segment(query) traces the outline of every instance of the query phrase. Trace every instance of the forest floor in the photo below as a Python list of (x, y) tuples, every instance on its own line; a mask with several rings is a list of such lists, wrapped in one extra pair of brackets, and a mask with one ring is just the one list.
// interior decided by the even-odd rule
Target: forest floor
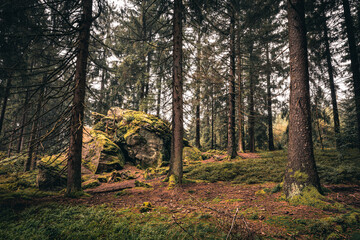
[[(87, 196), (79, 198), (66, 198), (62, 196), (50, 196), (34, 199), (11, 202), (12, 206), (20, 205), (24, 208), (55, 203), (64, 206), (74, 207), (78, 206), (87, 207), (104, 207), (113, 211), (119, 211), (130, 210), (125, 215), (130, 219), (130, 215), (145, 216), (148, 222), (157, 221), (162, 222), (165, 215), (167, 221), (171, 223), (172, 228), (176, 227), (183, 235), (173, 238), (196, 239), (208, 239), (210, 235), (203, 235), (193, 230), (187, 219), (195, 219), (199, 220), (191, 224), (206, 223), (221, 231), (220, 235), (213, 233), (214, 239), (225, 239), (228, 235), (234, 239), (240, 238), (251, 239), (258, 238), (281, 239), (360, 239), (360, 185), (352, 183), (323, 184), (326, 194), (319, 202), (299, 204), (292, 204), (284, 199), (278, 182), (264, 182), (252, 184), (242, 183), (234, 183), (234, 181), (222, 181), (190, 180), (194, 166), (189, 166), (190, 170), (185, 172), (185, 183), (181, 186), (169, 188), (164, 175), (157, 176), (148, 180), (144, 179), (145, 171), (127, 164), (122, 171), (132, 175), (135, 179), (125, 180), (113, 183), (103, 183), (99, 186), (86, 190)], [(227, 159), (225, 155), (215, 155), (206, 160), (202, 161), (202, 165), (213, 166), (243, 163), (247, 161), (262, 161), (264, 156), (255, 153), (241, 153), (239, 158), (232, 160)], [(163, 239), (155, 234), (151, 237), (143, 237), (138, 239)], [(264, 170), (261, 174), (268, 175)]]

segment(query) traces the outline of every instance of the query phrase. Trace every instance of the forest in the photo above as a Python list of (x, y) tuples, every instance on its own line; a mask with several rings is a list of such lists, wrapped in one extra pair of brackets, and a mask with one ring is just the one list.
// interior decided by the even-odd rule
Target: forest
[(0, 239), (227, 239), (360, 239), (360, 0), (55, 0), (0, 0)]

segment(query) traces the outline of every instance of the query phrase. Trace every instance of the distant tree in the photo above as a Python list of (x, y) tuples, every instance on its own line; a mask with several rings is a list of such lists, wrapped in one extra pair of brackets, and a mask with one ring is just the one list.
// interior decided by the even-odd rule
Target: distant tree
[(268, 123), (268, 147), (269, 151), (274, 151), (275, 149), (274, 145), (273, 128), (272, 106), (272, 102), (271, 83), (271, 66), (269, 48), (269, 44), (266, 44), (266, 76), (267, 96), (267, 105), (266, 103), (268, 115), (267, 117)]
[[(339, 148), (340, 146), (340, 123), (338, 109), (336, 90), (334, 80), (334, 71), (332, 63), (332, 58), (330, 49), (330, 45), (329, 32), (326, 19), (325, 9), (323, 9), (322, 16), (321, 16), (323, 20), (322, 24), (323, 30), (323, 34), (325, 47), (325, 51), (327, 66), (331, 96), (333, 115), (334, 129), (336, 141), (336, 147)], [(324, 0), (321, 0), (322, 7), (324, 8), (325, 6)]]
[(200, 109), (201, 89), (201, 78), (200, 74), (201, 62), (201, 50), (200, 46), (201, 42), (201, 33), (199, 29), (197, 44), (196, 46), (197, 48), (196, 66), (195, 85), (195, 119), (196, 123), (195, 130), (195, 145), (197, 148), (201, 148), (200, 139)]
[(284, 185), (284, 190), (286, 197), (291, 198), (299, 194), (307, 187), (314, 187), (321, 193), (320, 183), (314, 158), (312, 137), (311, 124), (309, 81), (307, 45), (305, 19), (304, 0), (288, 0), (287, 4), (290, 58), (290, 108), (289, 131), (288, 162), (285, 174)]

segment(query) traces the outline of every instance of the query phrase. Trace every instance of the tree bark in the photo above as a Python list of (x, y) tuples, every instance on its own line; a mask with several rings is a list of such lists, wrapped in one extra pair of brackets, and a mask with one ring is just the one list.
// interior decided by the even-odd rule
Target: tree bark
[[(25, 98), (24, 100), (22, 116), (20, 125), (20, 129), (17, 147), (16, 149), (17, 153), (20, 153), (22, 151), (24, 139), (24, 132), (26, 121), (28, 107), (29, 97), (29, 89), (27, 89), (25, 94)], [(23, 81), (23, 84), (25, 84), (25, 81)]]
[(213, 149), (214, 149), (215, 145), (213, 144), (215, 144), (214, 137), (214, 85), (215, 84), (211, 83), (211, 144), (210, 148)]
[(90, 33), (90, 29), (92, 21), (92, 0), (82, 0), (81, 4), (82, 4), (83, 15), (81, 20), (78, 47), (75, 76), (75, 86), (73, 102), (73, 106), (71, 114), (70, 137), (70, 143), (69, 156), (67, 166), (68, 170), (67, 183), (67, 195), (81, 190), (81, 166), (83, 131), (84, 107), (85, 101), (86, 79), (87, 62), (89, 51), (88, 52)]
[(266, 56), (267, 66), (266, 70), (267, 84), (267, 100), (268, 124), (268, 147), (269, 151), (274, 151), (275, 149), (274, 145), (273, 128), (272, 108), (272, 103), (271, 84), (271, 66), (269, 52), (269, 45), (267, 42), (266, 47)]
[(243, 137), (243, 113), (242, 94), (242, 77), (241, 72), (242, 74), (241, 57), (240, 38), (240, 26), (238, 30), (237, 55), (238, 77), (238, 108), (237, 106), (238, 112), (238, 151), (240, 152), (244, 152)]
[(348, 0), (343, 0), (343, 4), (345, 20), (346, 29), (348, 40), (350, 54), (351, 66), (351, 70), (353, 74), (353, 82), (355, 101), (356, 110), (357, 124), (357, 130), (358, 140), (357, 145), (360, 150), (360, 77), (359, 62), (355, 37), (352, 17), (350, 13), (350, 9), (349, 2)]
[(289, 49), (290, 49), (290, 105), (289, 128), (288, 162), (285, 174), (284, 183), (284, 192), (287, 198), (291, 198), (301, 193), (306, 187), (314, 187), (321, 193), (320, 183), (314, 158), (312, 137), (310, 104), (309, 81), (308, 65), (307, 44), (305, 23), (304, 0), (289, 0), (287, 5), (288, 11)]
[(235, 140), (235, 17), (234, 10), (231, 5), (229, 10), (230, 18), (230, 34), (229, 32), (230, 38), (230, 69), (229, 82), (228, 111), (228, 136), (227, 153), (230, 158), (234, 158), (237, 156)]
[(37, 142), (36, 138), (38, 131), (38, 126), (41, 114), (44, 92), (45, 84), (47, 80), (47, 76), (45, 75), (44, 74), (42, 82), (42, 86), (40, 87), (39, 98), (37, 105), (35, 117), (32, 125), (30, 137), (29, 141), (28, 154), (27, 159), (25, 162), (24, 167), (24, 171), (33, 170), (35, 170), (37, 164), (36, 161), (36, 156), (33, 155), (36, 151), (39, 142)]
[[(7, 105), (7, 102), (10, 95), (11, 84), (12, 78), (11, 76), (8, 76), (7, 82), (5, 90), (5, 94), (4, 94), (2, 107), (0, 119), (0, 135), (1, 137), (3, 123), (4, 122)], [(0, 139), (1, 141), (1, 138)]]
[(182, 153), (183, 149), (183, 136), (184, 132), (183, 127), (183, 90), (182, 67), (182, 0), (174, 0), (174, 6), (173, 29), (173, 103), (172, 101), (173, 108), (173, 112), (172, 129), (173, 133), (172, 140), (172, 154), (170, 164), (169, 177), (174, 176), (176, 182), (180, 184), (182, 183), (183, 171)]
[[(102, 114), (105, 113), (106, 110), (104, 110), (105, 98), (105, 87), (107, 80), (106, 78), (107, 72), (106, 68), (102, 69), (102, 76), (100, 90), (100, 98), (99, 96), (97, 111)], [(103, 56), (103, 60), (106, 61), (106, 49), (104, 49)]]
[(250, 63), (249, 76), (249, 103), (249, 111), (248, 122), (249, 128), (248, 126), (249, 140), (249, 151), (251, 152), (255, 152), (255, 119), (254, 100), (254, 90), (255, 92), (254, 85), (254, 81), (253, 60), (253, 47), (251, 44), (250, 49), (250, 54), (249, 58)]
[(10, 158), (11, 156), (12, 148), (12, 144), (14, 140), (14, 137), (16, 133), (16, 121), (13, 127), (14, 130), (13, 130), (11, 135), (10, 138), (8, 145), (7, 157)]
[(160, 73), (158, 78), (157, 89), (158, 87), (157, 99), (156, 116), (160, 118), (161, 99), (162, 88), (162, 84), (163, 70), (162, 66), (160, 66)]
[[(325, 51), (327, 63), (327, 68), (328, 72), (330, 89), (331, 93), (331, 97), (333, 112), (333, 116), (334, 128), (336, 143), (336, 148), (338, 149), (340, 145), (340, 124), (338, 110), (337, 103), (336, 90), (334, 82), (334, 78), (333, 71), (332, 61), (330, 49), (330, 45), (328, 35), (328, 31), (327, 24), (325, 18), (325, 14), (323, 14), (324, 20), (323, 24), (324, 30), (324, 35)], [(324, 5), (323, 0), (322, 0), (322, 5), (323, 3)]]
[(196, 122), (195, 131), (195, 146), (200, 149), (201, 148), (200, 139), (200, 93), (201, 95), (200, 86), (200, 60), (201, 56), (200, 51), (201, 33), (198, 34), (197, 49), (197, 65), (195, 83), (195, 118)]

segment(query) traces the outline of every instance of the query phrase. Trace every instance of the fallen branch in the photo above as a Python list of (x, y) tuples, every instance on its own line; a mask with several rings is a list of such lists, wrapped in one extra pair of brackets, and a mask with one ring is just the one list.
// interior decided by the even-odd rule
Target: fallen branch
[(238, 209), (237, 207), (236, 212), (233, 218), (232, 222), (231, 227), (227, 235), (226, 240), (228, 239), (230, 235), (235, 223), (236, 217), (239, 211), (239, 207)]
[(176, 225), (177, 225), (185, 232), (191, 237), (196, 240), (197, 240), (197, 238), (191, 234), (184, 228), (181, 226), (181, 224), (176, 221), (176, 219), (175, 215), (172, 215), (172, 217)]

